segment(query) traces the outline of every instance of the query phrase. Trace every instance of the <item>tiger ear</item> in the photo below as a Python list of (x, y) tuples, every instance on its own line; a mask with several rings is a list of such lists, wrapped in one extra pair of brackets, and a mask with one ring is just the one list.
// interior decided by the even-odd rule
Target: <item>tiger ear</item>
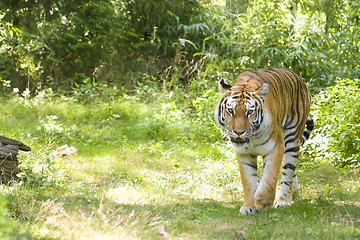
[(225, 80), (221, 79), (221, 81), (219, 83), (219, 89), (222, 95), (228, 91), (229, 91), (229, 90), (232, 86), (228, 84)]
[(264, 98), (267, 93), (268, 93), (269, 89), (269, 85), (266, 83), (265, 83), (259, 88), (258, 93), (258, 95), (262, 98)]

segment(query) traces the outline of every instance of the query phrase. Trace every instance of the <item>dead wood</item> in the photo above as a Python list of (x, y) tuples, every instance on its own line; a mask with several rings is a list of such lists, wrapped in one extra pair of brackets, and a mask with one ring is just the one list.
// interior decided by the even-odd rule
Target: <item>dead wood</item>
[(5, 137), (1, 135), (0, 136), (0, 179), (3, 180), (10, 180), (16, 178), (16, 176), (20, 171), (18, 167), (18, 163), (17, 156), (19, 154), (19, 150), (26, 151), (31, 151), (30, 147), (16, 140)]

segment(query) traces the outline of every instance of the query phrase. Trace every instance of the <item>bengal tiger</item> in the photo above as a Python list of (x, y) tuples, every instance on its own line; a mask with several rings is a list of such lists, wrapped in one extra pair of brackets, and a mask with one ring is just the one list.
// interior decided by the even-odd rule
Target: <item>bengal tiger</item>
[[(233, 87), (222, 79), (219, 84), (221, 96), (214, 113), (216, 122), (226, 130), (232, 142), (239, 165), (244, 194), (244, 203), (239, 212), (244, 215), (256, 213), (262, 209), (291, 205), (292, 190), (298, 190), (298, 184), (295, 170), (299, 153), (299, 149), (303, 142), (308, 139), (314, 127), (314, 121), (308, 117), (311, 100), (310, 92), (303, 80), (290, 70), (271, 68), (257, 70), (247, 69), (240, 74)], [(257, 156), (263, 156), (263, 175), (258, 183), (257, 174)], [(274, 203), (278, 175), (282, 166), (282, 172), (281, 185), (277, 200)]]

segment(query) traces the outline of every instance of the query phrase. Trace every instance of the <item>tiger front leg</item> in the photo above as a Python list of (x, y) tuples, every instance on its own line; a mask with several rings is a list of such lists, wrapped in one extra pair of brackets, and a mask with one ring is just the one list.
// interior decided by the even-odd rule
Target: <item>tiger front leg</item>
[(246, 154), (242, 154), (236, 153), (236, 155), (239, 165), (242, 183), (243, 187), (244, 195), (244, 203), (242, 207), (240, 209), (240, 213), (244, 215), (252, 214), (257, 213), (254, 200), (254, 194), (256, 190), (257, 186), (257, 158), (253, 156)]
[(284, 151), (284, 147), (281, 143), (277, 142), (278, 143), (274, 143), (274, 146), (272, 150), (264, 156), (264, 164), (263, 175), (254, 196), (255, 204), (256, 209), (258, 210), (271, 208), (273, 205), (275, 197), (277, 180), (278, 177)]

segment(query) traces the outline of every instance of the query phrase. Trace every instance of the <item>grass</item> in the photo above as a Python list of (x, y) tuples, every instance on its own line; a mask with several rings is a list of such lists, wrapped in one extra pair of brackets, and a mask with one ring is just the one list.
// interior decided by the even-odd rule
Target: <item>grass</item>
[[(0, 134), (23, 141), (32, 147), (32, 153), (20, 155), (24, 175), (20, 181), (1, 186), (1, 193), (7, 201), (9, 214), (16, 223), (16, 232), (14, 239), (220, 239), (360, 239), (360, 179), (358, 170), (340, 170), (329, 164), (304, 165), (298, 172), (303, 199), (286, 208), (267, 210), (251, 216), (241, 216), (238, 211), (242, 203), (242, 192), (237, 165), (230, 145), (218, 137), (220, 133), (211, 129), (212, 124), (204, 125), (197, 119), (160, 99), (149, 101), (141, 101), (135, 97), (123, 96), (102, 100), (98, 98), (83, 102), (70, 98), (58, 98), (43, 96), (25, 100), (15, 96), (1, 102)], [(50, 154), (56, 147), (65, 144), (78, 148), (77, 157), (50, 158)]]

